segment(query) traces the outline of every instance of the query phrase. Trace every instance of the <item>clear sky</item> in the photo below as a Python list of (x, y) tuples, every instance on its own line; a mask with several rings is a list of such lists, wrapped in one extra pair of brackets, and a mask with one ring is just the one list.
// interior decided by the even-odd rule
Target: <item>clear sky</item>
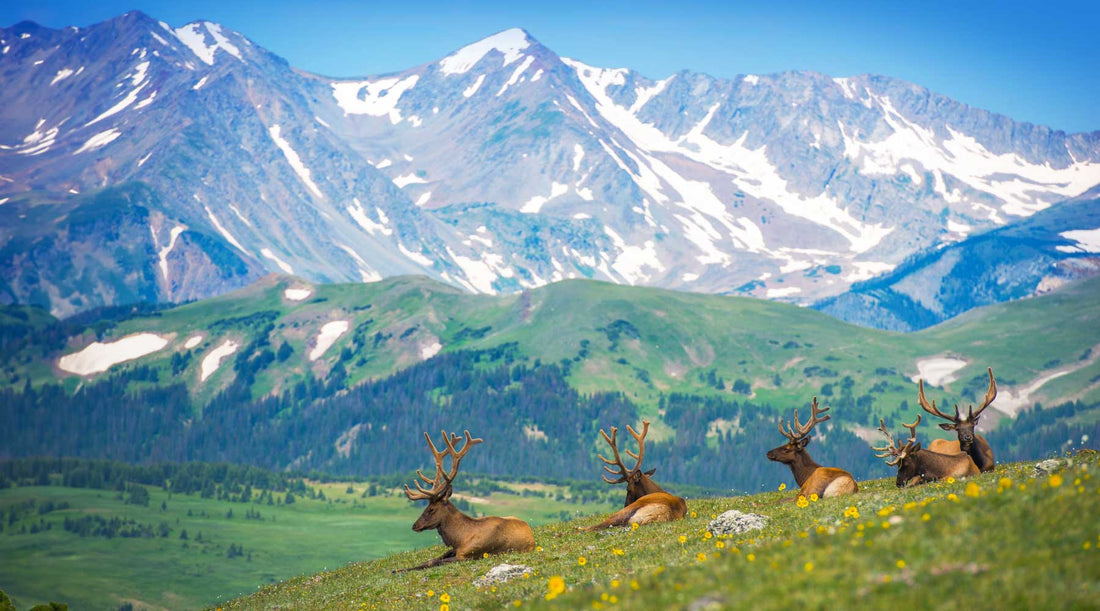
[(684, 68), (720, 77), (808, 68), (836, 77), (872, 73), (905, 79), (968, 104), (1070, 132), (1100, 130), (1100, 1), (957, 0), (753, 2), (691, 1), (667, 2), (594, 0), (443, 2), (437, 0), (305, 2), (268, 0), (5, 0), (0, 3), (0, 27), (28, 19), (50, 27), (87, 26), (136, 8), (175, 27), (200, 19), (215, 21), (240, 32), (297, 67), (328, 76), (364, 76), (401, 70), (444, 57), (454, 49), (504, 29), (521, 26), (556, 53), (602, 67), (628, 67), (658, 79)]

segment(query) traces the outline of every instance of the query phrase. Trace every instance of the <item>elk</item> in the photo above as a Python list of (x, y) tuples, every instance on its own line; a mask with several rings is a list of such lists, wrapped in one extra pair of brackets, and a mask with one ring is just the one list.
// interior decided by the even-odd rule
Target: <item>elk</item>
[(922, 449), (916, 438), (916, 429), (922, 419), (919, 414), (915, 423), (901, 425), (910, 430), (910, 437), (904, 445), (895, 441), (881, 418), (879, 430), (887, 437), (887, 444), (882, 447), (872, 446), (879, 458), (893, 457), (885, 462), (888, 466), (898, 466), (896, 486), (900, 488), (926, 483), (949, 477), (961, 478), (979, 474), (980, 472), (971, 457), (964, 453), (945, 454)]
[(628, 424), (627, 429), (637, 442), (639, 450), (637, 454), (627, 449), (626, 453), (637, 461), (635, 466), (628, 470), (621, 459), (617, 443), (617, 428), (612, 426), (610, 436), (601, 428), (600, 433), (612, 449), (614, 460), (598, 455), (605, 464), (604, 469), (609, 474), (617, 477), (610, 480), (606, 474), (602, 474), (603, 480), (609, 484), (627, 483), (627, 493), (624, 508), (613, 514), (603, 521), (584, 530), (594, 531), (611, 527), (654, 522), (680, 520), (687, 512), (686, 500), (666, 492), (651, 477), (655, 472), (655, 468), (645, 472), (641, 471), (645, 450), (645, 440), (650, 422), (643, 420), (643, 431), (640, 435)]
[(823, 467), (813, 461), (805, 448), (810, 440), (810, 433), (816, 425), (828, 420), (832, 417), (824, 414), (831, 408), (818, 409), (817, 397), (813, 397), (811, 418), (805, 425), (799, 422), (798, 410), (794, 410), (794, 423), (786, 422), (786, 430), (781, 419), (778, 426), (780, 433), (787, 438), (788, 442), (767, 452), (766, 456), (770, 460), (789, 465), (796, 482), (800, 487), (800, 495), (805, 496), (816, 494), (822, 498), (858, 492), (858, 486), (850, 473), (839, 468)]
[[(394, 571), (399, 572), (424, 569), (451, 562), (481, 557), (484, 553), (494, 554), (512, 551), (531, 551), (535, 546), (533, 531), (526, 522), (514, 517), (495, 517), (472, 518), (462, 513), (448, 500), (452, 493), (452, 485), (462, 459), (473, 446), (483, 442), (481, 438), (471, 438), (469, 431), (465, 431), (465, 442), (460, 450), (456, 450), (455, 444), (460, 438), (443, 430), (445, 450), (439, 451), (426, 431), (424, 435), (433, 455), (436, 471), (434, 478), (430, 479), (419, 470), (415, 473), (431, 488), (423, 488), (419, 480), (414, 480), (415, 492), (405, 485), (405, 495), (412, 501), (425, 500), (429, 503), (412, 527), (415, 532), (434, 529), (438, 531), (444, 543), (451, 548), (441, 556), (418, 566)], [(449, 471), (444, 470), (443, 462), (446, 456), (451, 456), (451, 467)]]
[(996, 383), (990, 367), (989, 370), (989, 387), (982, 403), (975, 412), (973, 405), (970, 405), (967, 413), (962, 415), (956, 403), (954, 417), (937, 409), (935, 401), (929, 403), (924, 394), (923, 380), (919, 380), (919, 403), (923, 410), (948, 422), (939, 424), (941, 429), (949, 431), (953, 430), (957, 432), (957, 441), (937, 439), (930, 444), (929, 449), (936, 452), (947, 453), (963, 452), (969, 455), (982, 472), (992, 471), (995, 466), (993, 451), (987, 440), (974, 432), (982, 413), (993, 401), (997, 394)]

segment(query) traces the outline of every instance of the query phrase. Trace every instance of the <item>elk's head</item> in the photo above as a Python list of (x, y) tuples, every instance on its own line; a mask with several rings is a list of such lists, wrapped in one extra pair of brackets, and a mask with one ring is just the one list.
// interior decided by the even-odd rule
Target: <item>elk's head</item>
[(799, 423), (798, 410), (794, 410), (794, 418), (793, 427), (790, 422), (786, 422), (786, 430), (782, 419), (778, 426), (780, 433), (787, 438), (788, 442), (767, 452), (767, 459), (789, 465), (794, 462), (797, 456), (804, 451), (811, 438), (810, 433), (816, 425), (832, 418), (828, 415), (821, 416), (831, 408), (818, 409), (816, 397), (814, 396), (811, 407), (812, 412), (811, 418), (806, 424)]
[(881, 418), (879, 430), (884, 434), (888, 440), (886, 445), (882, 447), (872, 447), (877, 452), (876, 456), (880, 458), (888, 458), (886, 464), (890, 466), (898, 466), (898, 471), (895, 485), (900, 488), (919, 484), (923, 478), (924, 474), (918, 460), (914, 459), (914, 455), (921, 450), (920, 443), (916, 440), (915, 431), (921, 420), (920, 414), (915, 423), (902, 425), (910, 430), (910, 437), (903, 446), (900, 441), (896, 442)]
[(970, 405), (966, 414), (961, 413), (958, 405), (956, 404), (953, 416), (940, 411), (936, 406), (935, 400), (929, 403), (925, 396), (923, 388), (923, 379), (919, 383), (919, 403), (923, 410), (948, 422), (938, 424), (942, 430), (953, 430), (957, 432), (958, 439), (962, 452), (969, 452), (975, 437), (975, 428), (984, 409), (992, 403), (997, 394), (996, 383), (990, 367), (989, 370), (989, 387), (982, 403), (975, 412), (974, 406)]
[(663, 489), (652, 480), (651, 476), (655, 473), (655, 469), (644, 472), (641, 469), (645, 451), (644, 439), (648, 432), (649, 422), (643, 420), (643, 431), (640, 435), (628, 424), (627, 429), (637, 442), (639, 450), (637, 454), (629, 450), (625, 451), (628, 455), (636, 460), (635, 466), (628, 470), (622, 462), (617, 444), (617, 427), (612, 427), (610, 436), (601, 429), (600, 433), (611, 448), (614, 456), (614, 460), (610, 460), (601, 455), (598, 456), (605, 464), (604, 469), (609, 474), (618, 476), (614, 479), (609, 479), (606, 474), (602, 476), (605, 482), (610, 484), (627, 483), (627, 497), (624, 506), (629, 505), (643, 496), (655, 492), (663, 492)]
[[(428, 478), (418, 469), (416, 473), (419, 479), (414, 481), (415, 491), (405, 485), (405, 494), (411, 501), (428, 500), (428, 505), (412, 527), (414, 531), (419, 532), (438, 528), (451, 506), (449, 500), (452, 493), (452, 482), (458, 471), (461, 460), (471, 447), (482, 442), (480, 438), (472, 439), (469, 432), (465, 431), (465, 442), (460, 450), (456, 450), (455, 444), (460, 438), (456, 435), (442, 431), (446, 449), (439, 451), (426, 431), (424, 435), (432, 453), (436, 469), (435, 478)], [(450, 470), (445, 470), (443, 463), (446, 456), (451, 456)], [(419, 480), (423, 480), (430, 488), (423, 488)]]

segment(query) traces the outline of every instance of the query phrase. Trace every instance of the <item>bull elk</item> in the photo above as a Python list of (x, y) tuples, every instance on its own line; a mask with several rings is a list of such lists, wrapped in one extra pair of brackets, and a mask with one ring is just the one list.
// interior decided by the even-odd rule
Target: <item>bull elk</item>
[(938, 439), (933, 441), (929, 446), (930, 450), (943, 453), (964, 452), (970, 456), (981, 472), (993, 471), (995, 464), (993, 451), (987, 440), (974, 432), (982, 413), (993, 401), (997, 394), (996, 383), (990, 367), (989, 370), (989, 387), (982, 403), (975, 413), (974, 406), (970, 405), (966, 414), (962, 414), (957, 403), (953, 416), (940, 411), (933, 400), (930, 404), (924, 395), (923, 380), (919, 380), (919, 403), (923, 410), (948, 422), (939, 424), (941, 429), (949, 431), (954, 430), (957, 434), (957, 441)]
[(892, 457), (886, 461), (886, 465), (898, 467), (896, 486), (900, 488), (926, 483), (949, 477), (961, 478), (979, 474), (980, 472), (971, 457), (964, 453), (945, 454), (922, 449), (916, 438), (916, 429), (922, 419), (919, 414), (915, 423), (901, 425), (910, 430), (910, 437), (904, 445), (894, 440), (881, 418), (879, 430), (888, 440), (884, 447), (873, 447), (879, 458)]
[[(686, 514), (687, 508), (685, 499), (668, 493), (652, 479), (655, 469), (645, 472), (641, 471), (645, 450), (645, 438), (648, 433), (649, 421), (643, 421), (643, 431), (640, 435), (628, 424), (627, 429), (639, 445), (637, 455), (628, 449), (624, 451), (636, 461), (635, 467), (628, 470), (621, 459), (617, 443), (617, 427), (612, 427), (610, 436), (601, 429), (600, 433), (612, 449), (614, 460), (598, 455), (605, 464), (604, 469), (608, 473), (602, 475), (603, 480), (609, 484), (627, 483), (627, 494), (624, 508), (601, 522), (584, 530), (594, 531), (612, 527), (655, 522), (680, 520)], [(609, 479), (607, 474), (618, 476), (614, 479)]]
[[(458, 510), (449, 500), (452, 493), (452, 485), (462, 459), (473, 446), (483, 442), (480, 438), (471, 438), (469, 431), (465, 431), (465, 442), (460, 450), (456, 450), (455, 443), (461, 438), (443, 431), (445, 450), (439, 451), (426, 431), (424, 436), (432, 452), (436, 469), (435, 477), (430, 479), (417, 469), (417, 476), (432, 487), (424, 489), (418, 479), (414, 481), (415, 491), (405, 485), (405, 494), (411, 501), (428, 500), (428, 505), (411, 528), (417, 532), (434, 529), (438, 531), (444, 543), (451, 548), (441, 556), (415, 567), (393, 571), (398, 572), (423, 569), (451, 562), (481, 557), (484, 553), (494, 554), (512, 551), (531, 551), (535, 546), (532, 528), (524, 521), (514, 517), (495, 517), (470, 518)], [(451, 456), (451, 469), (445, 471), (443, 463), (446, 456)]]
[(770, 460), (782, 463), (789, 466), (803, 496), (817, 495), (822, 498), (858, 492), (858, 486), (850, 473), (839, 468), (823, 467), (814, 462), (805, 448), (811, 439), (810, 434), (816, 425), (828, 420), (832, 417), (824, 414), (831, 408), (818, 409), (817, 397), (813, 397), (811, 419), (805, 424), (800, 423), (797, 408), (794, 412), (793, 427), (790, 422), (786, 422), (786, 430), (782, 419), (778, 426), (780, 433), (787, 438), (788, 442), (767, 452), (766, 456)]

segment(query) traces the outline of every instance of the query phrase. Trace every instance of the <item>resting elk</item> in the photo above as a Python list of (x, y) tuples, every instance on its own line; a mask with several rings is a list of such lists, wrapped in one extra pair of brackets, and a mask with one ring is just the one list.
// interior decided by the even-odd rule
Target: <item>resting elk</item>
[(937, 409), (935, 401), (929, 402), (925, 397), (922, 379), (919, 383), (919, 403), (923, 410), (949, 422), (938, 424), (942, 430), (957, 431), (957, 441), (937, 439), (930, 444), (929, 449), (936, 452), (947, 453), (964, 452), (971, 457), (981, 472), (993, 471), (995, 465), (993, 451), (988, 441), (974, 432), (981, 414), (993, 401), (997, 394), (996, 383), (990, 367), (989, 370), (989, 387), (982, 403), (975, 412), (973, 405), (970, 405), (967, 413), (962, 415), (956, 403), (954, 417)]
[(922, 419), (919, 414), (915, 423), (901, 425), (910, 430), (910, 437), (904, 445), (895, 441), (881, 418), (879, 430), (888, 438), (887, 446), (872, 448), (877, 452), (876, 456), (880, 458), (893, 457), (886, 461), (887, 465), (898, 467), (896, 486), (900, 488), (926, 483), (949, 477), (961, 478), (981, 473), (970, 456), (964, 453), (944, 454), (922, 449), (916, 438), (916, 428)]
[[(435, 477), (431, 480), (418, 469), (417, 476), (432, 487), (424, 489), (418, 481), (414, 481), (416, 492), (405, 485), (405, 494), (411, 501), (427, 500), (429, 504), (411, 528), (417, 532), (434, 529), (438, 531), (444, 543), (451, 548), (444, 554), (416, 567), (394, 571), (399, 572), (423, 569), (451, 562), (482, 557), (486, 553), (493, 554), (511, 551), (531, 551), (535, 546), (532, 529), (526, 522), (514, 517), (491, 517), (472, 518), (463, 514), (449, 501), (452, 491), (452, 485), (462, 459), (473, 446), (483, 442), (480, 438), (472, 439), (469, 431), (465, 431), (465, 442), (460, 450), (456, 450), (455, 444), (460, 438), (453, 434), (449, 435), (444, 431), (445, 450), (441, 451), (437, 449), (426, 431), (424, 436), (432, 452), (436, 468)], [(444, 470), (443, 462), (446, 456), (451, 456), (451, 467), (449, 471)]]
[(787, 437), (788, 442), (767, 452), (767, 459), (788, 465), (800, 489), (800, 494), (807, 497), (814, 493), (823, 498), (858, 492), (858, 486), (849, 472), (838, 468), (823, 467), (813, 461), (805, 448), (811, 439), (810, 434), (816, 425), (828, 420), (832, 417), (824, 414), (831, 408), (818, 409), (817, 397), (813, 397), (811, 419), (805, 424), (799, 423), (798, 410), (794, 411), (794, 423), (787, 422), (785, 430), (782, 419), (778, 426), (780, 433)]
[(604, 468), (610, 475), (617, 475), (616, 479), (609, 479), (606, 474), (601, 476), (609, 484), (627, 483), (627, 494), (624, 508), (601, 522), (584, 530), (594, 531), (612, 527), (655, 522), (680, 520), (686, 514), (687, 508), (685, 499), (671, 494), (663, 490), (652, 478), (655, 468), (645, 472), (641, 471), (645, 450), (645, 437), (648, 433), (649, 421), (643, 421), (643, 431), (640, 435), (628, 424), (627, 429), (637, 442), (639, 449), (637, 455), (628, 449), (626, 453), (637, 461), (635, 466), (629, 471), (622, 461), (617, 444), (617, 428), (612, 426), (610, 437), (601, 429), (600, 433), (611, 448), (615, 460), (609, 460), (602, 455), (598, 456), (605, 464)]

